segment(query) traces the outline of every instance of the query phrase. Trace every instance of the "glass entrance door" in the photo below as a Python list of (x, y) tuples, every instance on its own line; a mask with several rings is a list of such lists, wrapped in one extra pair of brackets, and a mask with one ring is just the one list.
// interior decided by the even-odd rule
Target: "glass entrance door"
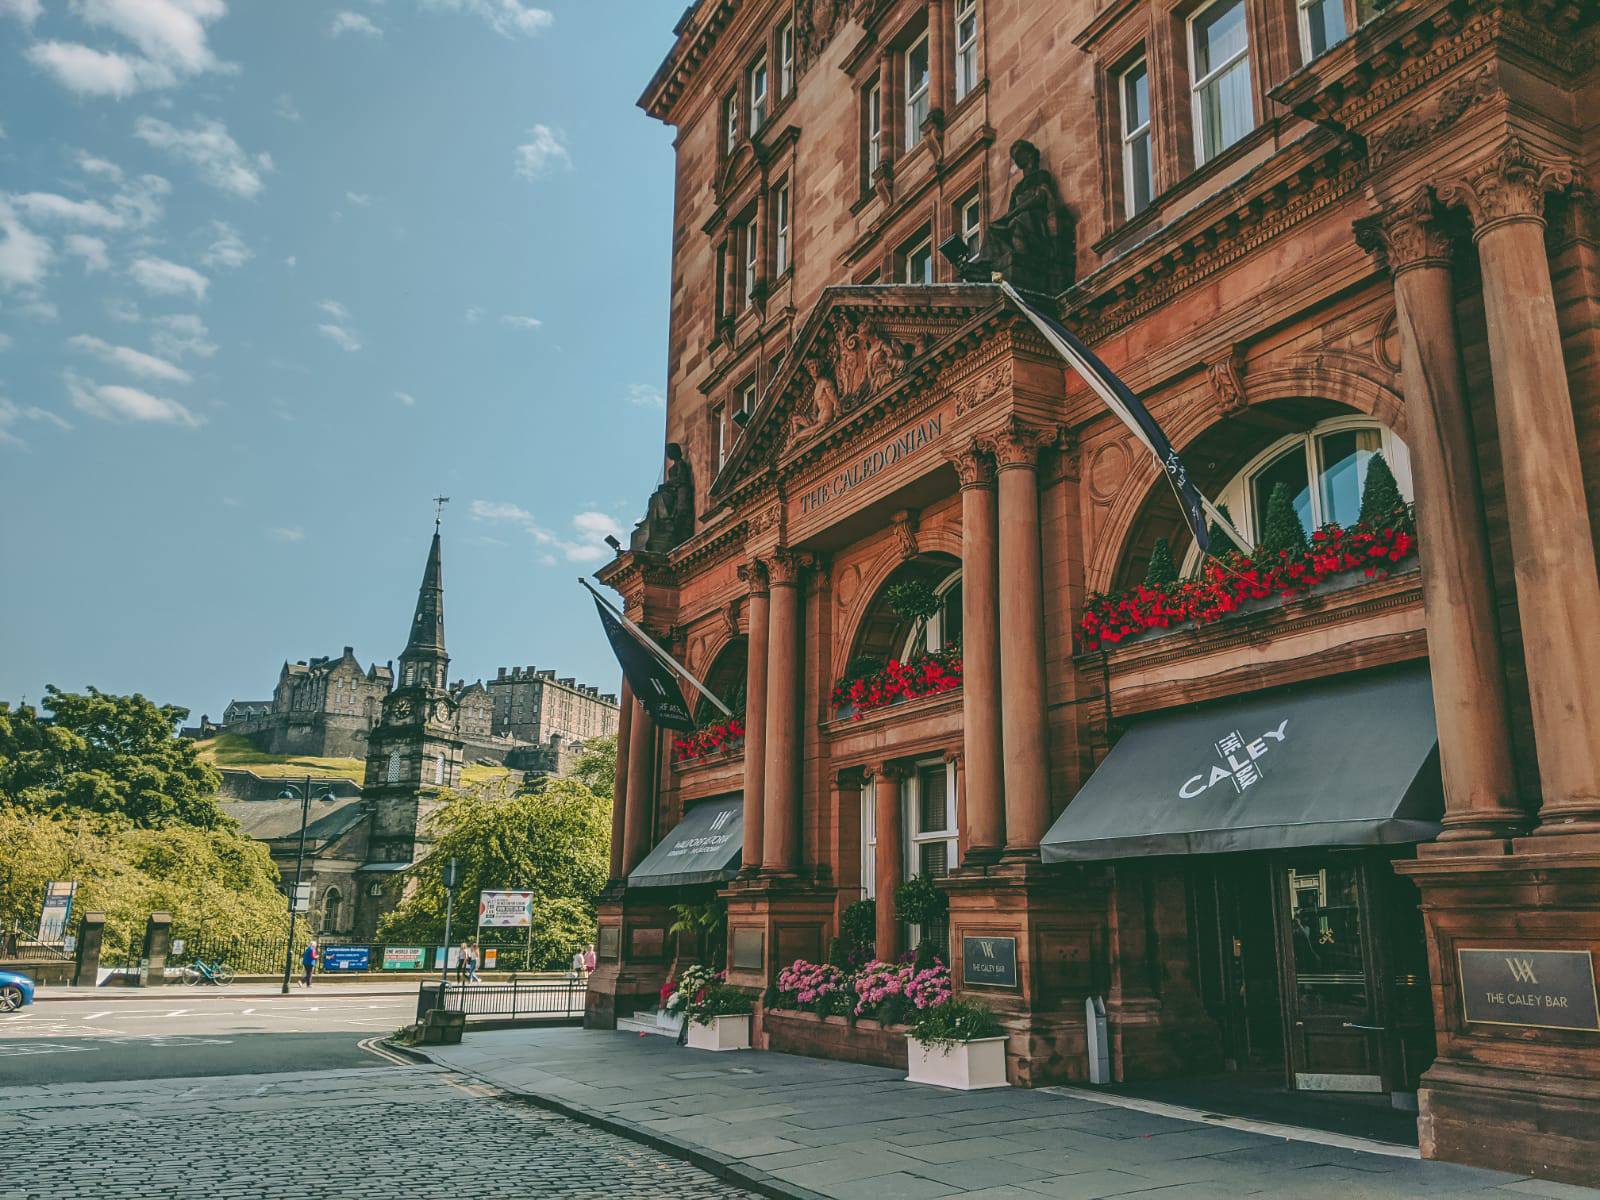
[(1294, 1087), (1307, 1090), (1378, 1092), (1385, 1090), (1382, 1075), (1382, 1027), (1377, 1015), (1380, 1009), (1364, 862), (1354, 857), (1280, 865), (1276, 900), (1287, 1014), (1290, 1080)]

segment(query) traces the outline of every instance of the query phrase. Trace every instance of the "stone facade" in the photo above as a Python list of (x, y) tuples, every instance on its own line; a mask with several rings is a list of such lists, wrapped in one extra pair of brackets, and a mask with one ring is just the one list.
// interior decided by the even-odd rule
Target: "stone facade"
[[(591, 1021), (650, 1006), (673, 961), (663, 933), (676, 890), (627, 884), (628, 874), (696, 801), (743, 792), (744, 865), (724, 888), (731, 938), (761, 949), (729, 978), (761, 991), (785, 962), (822, 956), (849, 902), (879, 896), (878, 955), (898, 952), (906, 935), (882, 903), (897, 876), (935, 874), (950, 895), (950, 955), (961, 979), (964, 935), (1015, 940), (1017, 987), (961, 986), (1003, 1014), (1012, 1080), (1028, 1085), (1085, 1077), (1085, 998), (1103, 999), (1117, 1080), (1275, 1064), (1292, 1087), (1384, 1089), (1418, 1104), (1424, 1154), (1579, 1181), (1600, 1173), (1591, 1120), (1600, 1107), (1600, 1030), (1483, 1021), (1464, 1006), (1461, 950), (1560, 952), (1573, 964), (1600, 955), (1600, 604), (1600, 258), (1596, 258), (1595, 11), (1484, 1), (1296, 6), (1291, 0), (1025, 5), (988, 0), (699, 0), (640, 103), (676, 131), (676, 200), (666, 441), (680, 450), (695, 520), (684, 530), (664, 499), (601, 578), (697, 674), (739, 657), (748, 681), (743, 742), (719, 755), (683, 760), (624, 691), (611, 886), (603, 905)], [(1131, 722), (1426, 660), (1432, 679), (1443, 831), (1417, 846), (1044, 864), (1038, 845)], [(1270, 485), (1293, 477), (1303, 524), (1350, 523), (1353, 485), (1380, 447), (1415, 508), (1422, 566), (1205, 624), (1088, 650), (1074, 638), (1090, 598), (1140, 581), (1158, 538), (1191, 544), (1161, 467), (993, 284), (963, 281), (932, 247), (967, 261), (1034, 194), (1064, 209), (1007, 253), (1041, 254), (1039, 230), (1072, 228), (1071, 262), (1048, 296), (1064, 322), (1145, 401), (1207, 496), (1226, 496), (1246, 536), (1259, 538)], [(832, 690), (862, 653), (905, 655), (935, 639), (935, 626), (898, 622), (885, 593), (912, 575), (946, 589), (945, 625), (960, 628), (963, 687), (856, 715), (834, 706)], [(1328, 947), (1359, 905), (1365, 940), (1350, 983), (1313, 981), (1302, 905)], [(1295, 998), (1322, 986), (1349, 987), (1342, 1027)], [(1012, 149), (1036, 146), (1053, 189)], [(928, 816), (941, 777), (953, 817)]]
[(548, 745), (556, 738), (562, 743), (580, 742), (617, 733), (617, 697), (569, 677), (558, 678), (554, 670), (540, 670), (531, 665), (524, 667), (501, 667), (485, 685), (493, 703), (493, 733), (509, 735), (523, 742)]
[(344, 647), (341, 655), (284, 663), (270, 701), (232, 700), (225, 709), (221, 727), (207, 732), (239, 733), (268, 754), (322, 757), (365, 757), (367, 735), (380, 717), (383, 700), (393, 685), (392, 664), (362, 668), (349, 645)]

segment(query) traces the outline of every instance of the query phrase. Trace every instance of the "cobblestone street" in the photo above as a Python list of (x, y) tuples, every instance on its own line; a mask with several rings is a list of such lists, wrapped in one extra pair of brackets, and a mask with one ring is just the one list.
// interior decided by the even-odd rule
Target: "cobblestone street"
[(692, 1166), (631, 1142), (499, 1095), (485, 1087), (436, 1069), (387, 1067), (346, 1071), (0, 1088), (0, 1184), (6, 1195), (38, 1200), (115, 1200), (164, 1196), (314, 1200), (368, 1196), (392, 1200), (414, 1197), (704, 1198), (749, 1196)]

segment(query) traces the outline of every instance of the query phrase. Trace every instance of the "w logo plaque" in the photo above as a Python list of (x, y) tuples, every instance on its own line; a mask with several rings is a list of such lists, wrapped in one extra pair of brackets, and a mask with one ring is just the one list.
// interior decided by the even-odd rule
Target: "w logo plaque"
[(1600, 1013), (1592, 956), (1588, 950), (1556, 950), (1513, 948), (1456, 948), (1464, 1019), (1469, 1023), (1531, 1028), (1600, 1031)]
[(964, 984), (1011, 988), (1018, 988), (1016, 949), (1016, 938), (1008, 936), (979, 936), (963, 936), (962, 955), (962, 980)]

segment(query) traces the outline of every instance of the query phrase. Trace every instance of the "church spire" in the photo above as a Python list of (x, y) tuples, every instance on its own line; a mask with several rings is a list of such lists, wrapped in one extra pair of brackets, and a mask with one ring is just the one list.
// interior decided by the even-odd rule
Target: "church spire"
[(446, 687), (449, 658), (445, 650), (440, 525), (438, 516), (419, 591), (413, 620), (407, 644), (400, 656), (400, 686), (422, 685), (442, 689)]

